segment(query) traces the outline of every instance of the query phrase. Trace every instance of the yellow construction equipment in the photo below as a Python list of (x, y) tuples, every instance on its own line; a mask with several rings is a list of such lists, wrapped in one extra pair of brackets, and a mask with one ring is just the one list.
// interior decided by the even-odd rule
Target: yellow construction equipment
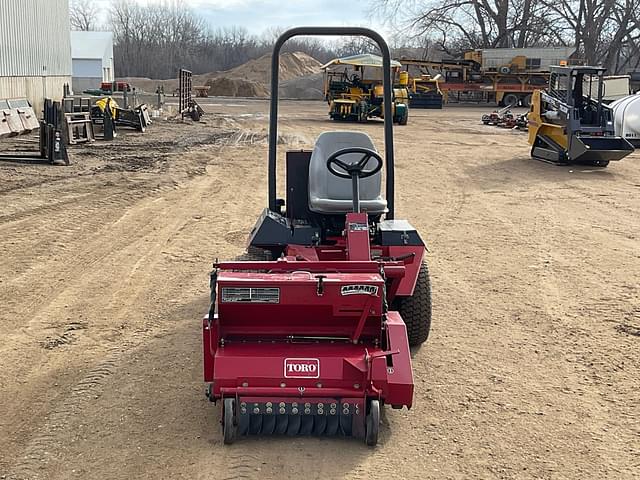
[(569, 164), (573, 163), (604, 167), (611, 161), (620, 160), (633, 151), (633, 146), (625, 139), (615, 135), (612, 110), (602, 102), (604, 68), (584, 66), (552, 66), (548, 91), (535, 90), (533, 94), (528, 120), (529, 124), (529, 143), (532, 147), (531, 156), (536, 159), (556, 164)]
[(419, 108), (442, 109), (443, 103), (443, 94), (440, 88), (441, 75), (438, 74), (433, 77), (427, 74), (424, 74), (419, 77), (411, 78), (409, 86), (409, 106)]
[[(325, 97), (330, 106), (329, 111), (330, 118), (334, 120), (355, 121), (364, 122), (373, 117), (384, 118), (383, 97), (384, 89), (382, 83), (382, 60), (379, 56), (368, 54), (364, 54), (335, 59), (322, 67), (325, 73), (324, 83)], [(409, 92), (407, 88), (408, 77), (401, 75), (399, 62), (392, 61), (392, 72), (394, 80), (392, 112), (393, 116), (393, 122), (402, 125), (406, 125), (408, 121), (409, 109)], [(344, 65), (344, 69), (337, 68)]]

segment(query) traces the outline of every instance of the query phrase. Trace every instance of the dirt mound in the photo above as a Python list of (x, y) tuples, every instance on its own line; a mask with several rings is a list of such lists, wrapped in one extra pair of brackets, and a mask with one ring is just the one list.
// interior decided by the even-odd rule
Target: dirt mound
[[(271, 56), (267, 54), (230, 70), (216, 74), (213, 78), (209, 78), (205, 83), (211, 87), (209, 94), (213, 96), (268, 97), (270, 89)], [(280, 72), (281, 90), (287, 98), (315, 99), (322, 98), (322, 77), (320, 71), (321, 63), (304, 53), (300, 52), (282, 54), (280, 61)]]
[[(207, 73), (193, 76), (193, 86), (208, 85), (212, 88), (208, 94), (214, 96), (265, 97), (269, 94), (271, 77), (271, 55), (267, 54), (227, 71)], [(299, 92), (295, 94), (286, 94), (287, 98), (315, 99), (321, 97), (322, 84), (320, 79), (319, 87), (316, 78), (320, 73), (321, 62), (303, 52), (283, 53), (280, 59), (279, 80), (285, 82), (303, 78), (315, 78), (309, 84), (310, 92), (305, 91), (306, 81), (301, 80), (297, 86), (286, 86), (288, 90)], [(171, 94), (178, 86), (178, 79), (160, 80), (137, 77), (120, 78), (119, 80), (128, 82), (139, 90), (151, 93), (155, 92), (158, 85), (162, 85), (166, 94)]]
[(209, 95), (214, 96), (250, 97), (269, 97), (269, 90), (263, 84), (253, 81), (244, 79), (225, 77), (212, 78), (206, 82), (206, 85), (210, 87)]
[[(295, 52), (281, 54), (280, 62), (279, 79), (283, 81), (320, 72), (321, 63), (312, 57), (302, 52)], [(244, 64), (224, 72), (220, 72), (219, 76), (245, 79), (269, 85), (271, 72), (271, 55), (267, 54), (256, 59), (251, 60)]]
[(306, 100), (320, 100), (324, 98), (323, 87), (323, 73), (316, 73), (314, 74), (305, 76), (284, 81), (280, 84), (279, 93), (282, 98)]

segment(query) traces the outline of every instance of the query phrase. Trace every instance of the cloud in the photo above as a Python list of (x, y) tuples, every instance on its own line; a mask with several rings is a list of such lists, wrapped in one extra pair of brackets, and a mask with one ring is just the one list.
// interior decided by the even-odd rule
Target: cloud
[[(370, 6), (370, 0), (356, 0), (348, 3), (343, 0), (185, 0), (186, 4), (215, 28), (234, 25), (243, 26), (253, 33), (259, 33), (274, 27), (285, 27), (307, 25), (365, 25), (370, 23), (366, 13)], [(161, 3), (163, 0), (135, 0), (142, 4)]]

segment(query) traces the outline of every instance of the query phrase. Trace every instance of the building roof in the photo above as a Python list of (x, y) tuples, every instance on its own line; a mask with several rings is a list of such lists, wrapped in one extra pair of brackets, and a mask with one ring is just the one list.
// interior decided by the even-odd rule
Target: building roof
[(71, 47), (73, 59), (101, 59), (105, 57), (112, 57), (113, 43), (113, 32), (84, 31), (71, 31)]

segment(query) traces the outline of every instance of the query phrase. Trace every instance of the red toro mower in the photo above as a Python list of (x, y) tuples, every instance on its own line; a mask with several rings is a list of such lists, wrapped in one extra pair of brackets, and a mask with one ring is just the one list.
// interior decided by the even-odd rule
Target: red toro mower
[[(397, 409), (412, 406), (414, 386), (409, 348), (427, 340), (431, 319), (430, 279), (424, 258), (425, 244), (408, 221), (394, 219), (394, 169), (391, 61), (388, 46), (380, 35), (366, 28), (326, 27), (303, 27), (286, 31), (276, 42), (273, 53), (268, 166), (269, 202), (249, 236), (249, 260), (215, 263), (211, 276), (211, 309), (203, 321), (204, 375), (209, 400), (222, 402), (222, 422), (224, 443), (232, 443), (238, 436), (252, 434), (346, 435), (364, 439), (369, 446), (377, 443), (382, 405), (388, 404)], [(384, 69), (385, 146), (384, 159), (364, 132), (332, 131), (320, 134), (313, 151), (291, 151), (286, 154), (286, 200), (277, 198), (276, 181), (279, 52), (286, 40), (296, 35), (363, 35), (377, 42), (382, 53)], [(385, 167), (386, 197), (382, 195), (382, 171)]]

